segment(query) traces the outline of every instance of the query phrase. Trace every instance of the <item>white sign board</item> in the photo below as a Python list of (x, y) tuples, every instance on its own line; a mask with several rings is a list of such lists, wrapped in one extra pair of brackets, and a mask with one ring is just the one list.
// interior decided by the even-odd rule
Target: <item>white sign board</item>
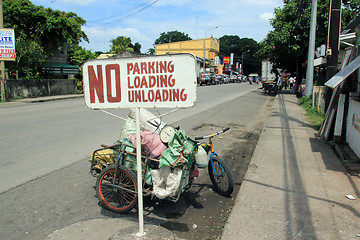
[(138, 107), (145, 108), (166, 108), (189, 107), (193, 106), (196, 101), (196, 88), (197, 84), (196, 71), (196, 60), (193, 54), (170, 54), (166, 55), (111, 59), (91, 60), (85, 63), (83, 67), (83, 77), (84, 93), (86, 105), (90, 108), (134, 108)]
[(11, 61), (15, 61), (15, 36), (14, 29), (9, 29), (4, 28), (0, 29), (0, 60)]
[(215, 56), (215, 58), (214, 65), (217, 66), (220, 64), (220, 60), (219, 56)]

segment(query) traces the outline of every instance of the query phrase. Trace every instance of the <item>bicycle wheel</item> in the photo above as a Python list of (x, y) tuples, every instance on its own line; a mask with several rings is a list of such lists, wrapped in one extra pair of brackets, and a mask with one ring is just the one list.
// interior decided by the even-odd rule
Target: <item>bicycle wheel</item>
[(119, 166), (115, 177), (115, 166), (109, 166), (103, 170), (97, 179), (96, 188), (97, 196), (102, 206), (109, 210), (119, 213), (124, 213), (129, 211), (136, 206), (137, 202), (137, 182), (135, 173), (127, 168), (123, 166)]
[(234, 184), (232, 175), (230, 169), (227, 165), (223, 160), (216, 156), (212, 156), (213, 164), (212, 166), (211, 161), (209, 161), (208, 168), (210, 179), (213, 185), (215, 190), (220, 194), (224, 196), (230, 196), (233, 191), (234, 187)]

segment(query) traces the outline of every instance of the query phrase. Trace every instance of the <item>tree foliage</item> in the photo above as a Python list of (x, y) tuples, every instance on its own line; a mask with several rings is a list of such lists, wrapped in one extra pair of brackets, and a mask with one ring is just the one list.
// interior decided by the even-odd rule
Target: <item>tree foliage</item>
[(244, 66), (243, 64), (244, 74), (248, 75), (251, 73), (260, 73), (261, 62), (253, 56), (260, 48), (259, 44), (255, 40), (248, 38), (241, 38), (236, 35), (225, 35), (219, 38), (220, 42), (220, 56), (230, 56), (231, 53), (234, 53), (234, 57), (235, 61), (241, 63), (244, 59)]
[[(36, 76), (41, 70), (41, 65), (53, 54), (54, 50), (62, 48), (66, 44), (70, 46), (77, 45), (83, 40), (88, 41), (86, 34), (81, 30), (81, 26), (85, 24), (85, 20), (79, 17), (73, 12), (67, 13), (40, 6), (36, 6), (28, 0), (5, 0), (3, 5), (4, 13), (4, 28), (14, 28), (16, 40), (16, 56), (21, 58), (15, 62), (11, 62), (7, 63), (7, 68), (13, 72), (18, 72), (19, 77), (28, 78)], [(36, 58), (33, 57), (35, 54)]]
[(151, 55), (155, 55), (155, 49), (153, 48), (149, 48), (147, 52), (147, 54)]
[(348, 24), (359, 15), (360, 11), (360, 0), (342, 0), (343, 7), (342, 8), (342, 29), (344, 29), (347, 25)]
[[(276, 8), (274, 12), (275, 16), (270, 22), (274, 29), (268, 33), (266, 38), (260, 43), (261, 49), (257, 52), (256, 56), (263, 58), (269, 58), (270, 61), (274, 63), (274, 67), (283, 69), (291, 73), (297, 73), (299, 81), (304, 76), (308, 50), (311, 13), (311, 1), (307, 0), (284, 0), (284, 4), (282, 8)], [(317, 18), (316, 39), (315, 46), (319, 46), (327, 43), (328, 27), (329, 5), (329, 0), (318, 0), (317, 13)], [(342, 17), (343, 26), (347, 25), (354, 14), (356, 9), (359, 10), (359, 5), (353, 3), (360, 0), (344, 0), (343, 8), (345, 7)]]
[(167, 31), (169, 32), (165, 32), (161, 33), (159, 38), (155, 40), (155, 45), (158, 44), (168, 43), (175, 42), (191, 40), (193, 40), (188, 36), (189, 35), (178, 31)]
[(136, 42), (135, 44), (132, 44), (131, 39), (128, 37), (123, 36), (119, 36), (116, 38), (111, 40), (111, 47), (110, 52), (113, 53), (119, 54), (125, 51), (136, 52), (140, 53), (141, 46), (140, 43)]
[(87, 50), (84, 48), (80, 46), (76, 45), (75, 47), (74, 45), (68, 53), (68, 62), (76, 66), (82, 66), (86, 61), (91, 59), (95, 59), (99, 54), (95, 53), (93, 53), (89, 50)]

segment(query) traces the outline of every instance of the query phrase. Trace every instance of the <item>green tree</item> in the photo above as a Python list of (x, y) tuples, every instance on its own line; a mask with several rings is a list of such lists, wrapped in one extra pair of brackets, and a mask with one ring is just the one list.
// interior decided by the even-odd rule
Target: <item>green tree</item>
[[(274, 29), (268, 33), (266, 38), (260, 43), (261, 49), (257, 52), (256, 56), (263, 58), (268, 58), (274, 63), (274, 67), (283, 69), (291, 73), (297, 73), (298, 80), (302, 79), (306, 70), (305, 65), (307, 58), (310, 26), (311, 10), (311, 1), (285, 0), (282, 8), (276, 8), (274, 12), (275, 14), (275, 18), (271, 19), (270, 22)], [(318, 0), (317, 13), (316, 46), (320, 46), (322, 44), (326, 44), (328, 31), (329, 1), (327, 0)], [(360, 0), (345, 0), (343, 6), (345, 10), (342, 16), (343, 27), (347, 25), (356, 12), (358, 15), (359, 5), (354, 3)]]
[(94, 53), (93, 53), (89, 50), (87, 50), (84, 48), (80, 46), (73, 46), (71, 50), (68, 53), (68, 61), (69, 63), (77, 66), (81, 66), (88, 60), (92, 59), (96, 59), (96, 57), (100, 54)]
[(137, 42), (134, 44), (130, 43), (129, 47), (130, 47), (135, 51), (133, 52), (142, 53), (140, 52), (141, 46), (141, 44)]
[(151, 55), (155, 55), (155, 49), (153, 48), (149, 48), (147, 52), (147, 54)]
[(255, 40), (248, 38), (244, 38), (240, 39), (240, 37), (236, 35), (225, 35), (219, 38), (220, 44), (220, 56), (230, 56), (231, 53), (234, 53), (235, 62), (239, 62), (241, 63), (244, 59), (244, 66), (243, 64), (244, 73), (247, 75), (251, 73), (260, 73), (261, 69), (261, 63), (254, 55), (260, 48), (259, 44)]
[(342, 28), (343, 30), (346, 26), (348, 24), (359, 15), (360, 11), (360, 0), (342, 0)]
[[(14, 28), (16, 40), (16, 55), (21, 57), (19, 61), (7, 63), (7, 68), (14, 72), (17, 72), (19, 77), (24, 78), (28, 78), (36, 76), (41, 69), (42, 64), (51, 56), (56, 49), (60, 49), (66, 44), (70, 46), (77, 45), (83, 40), (88, 41), (86, 34), (81, 30), (81, 26), (87, 22), (72, 12), (67, 13), (55, 10), (45, 8), (41, 6), (36, 6), (28, 0), (5, 0), (3, 5), (4, 13), (4, 28)], [(28, 56), (19, 51), (29, 52), (33, 52), (37, 57)]]
[(141, 45), (137, 42), (134, 44), (132, 44), (131, 40), (129, 37), (121, 36), (116, 37), (118, 38), (113, 39), (110, 41), (111, 45), (111, 49), (110, 52), (118, 54), (123, 52), (125, 51), (136, 52), (140, 53)]
[(190, 40), (193, 40), (188, 36), (189, 35), (178, 31), (167, 31), (169, 32), (165, 32), (161, 33), (159, 38), (155, 40), (155, 45), (158, 44), (168, 43), (175, 42)]
[(33, 41), (29, 40), (24, 40), (22, 41), (16, 40), (15, 44), (16, 46), (16, 57), (14, 62), (7, 62), (6, 66), (10, 74), (9, 78), (14, 78), (18, 79), (19, 75), (23, 78), (28, 79), (26, 78), (38, 77), (41, 70), (41, 65), (47, 60), (43, 57), (44, 53), (43, 48), (37, 43)]

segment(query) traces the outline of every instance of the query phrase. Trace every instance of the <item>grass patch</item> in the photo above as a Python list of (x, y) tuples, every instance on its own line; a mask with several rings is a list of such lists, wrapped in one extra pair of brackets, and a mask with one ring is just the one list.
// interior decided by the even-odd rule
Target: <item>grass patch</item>
[(312, 97), (303, 96), (303, 97), (298, 100), (298, 104), (303, 107), (306, 111), (306, 115), (305, 113), (306, 119), (307, 121), (310, 126), (317, 130), (319, 130), (321, 126), (324, 119), (324, 112), (316, 108), (312, 107)]

